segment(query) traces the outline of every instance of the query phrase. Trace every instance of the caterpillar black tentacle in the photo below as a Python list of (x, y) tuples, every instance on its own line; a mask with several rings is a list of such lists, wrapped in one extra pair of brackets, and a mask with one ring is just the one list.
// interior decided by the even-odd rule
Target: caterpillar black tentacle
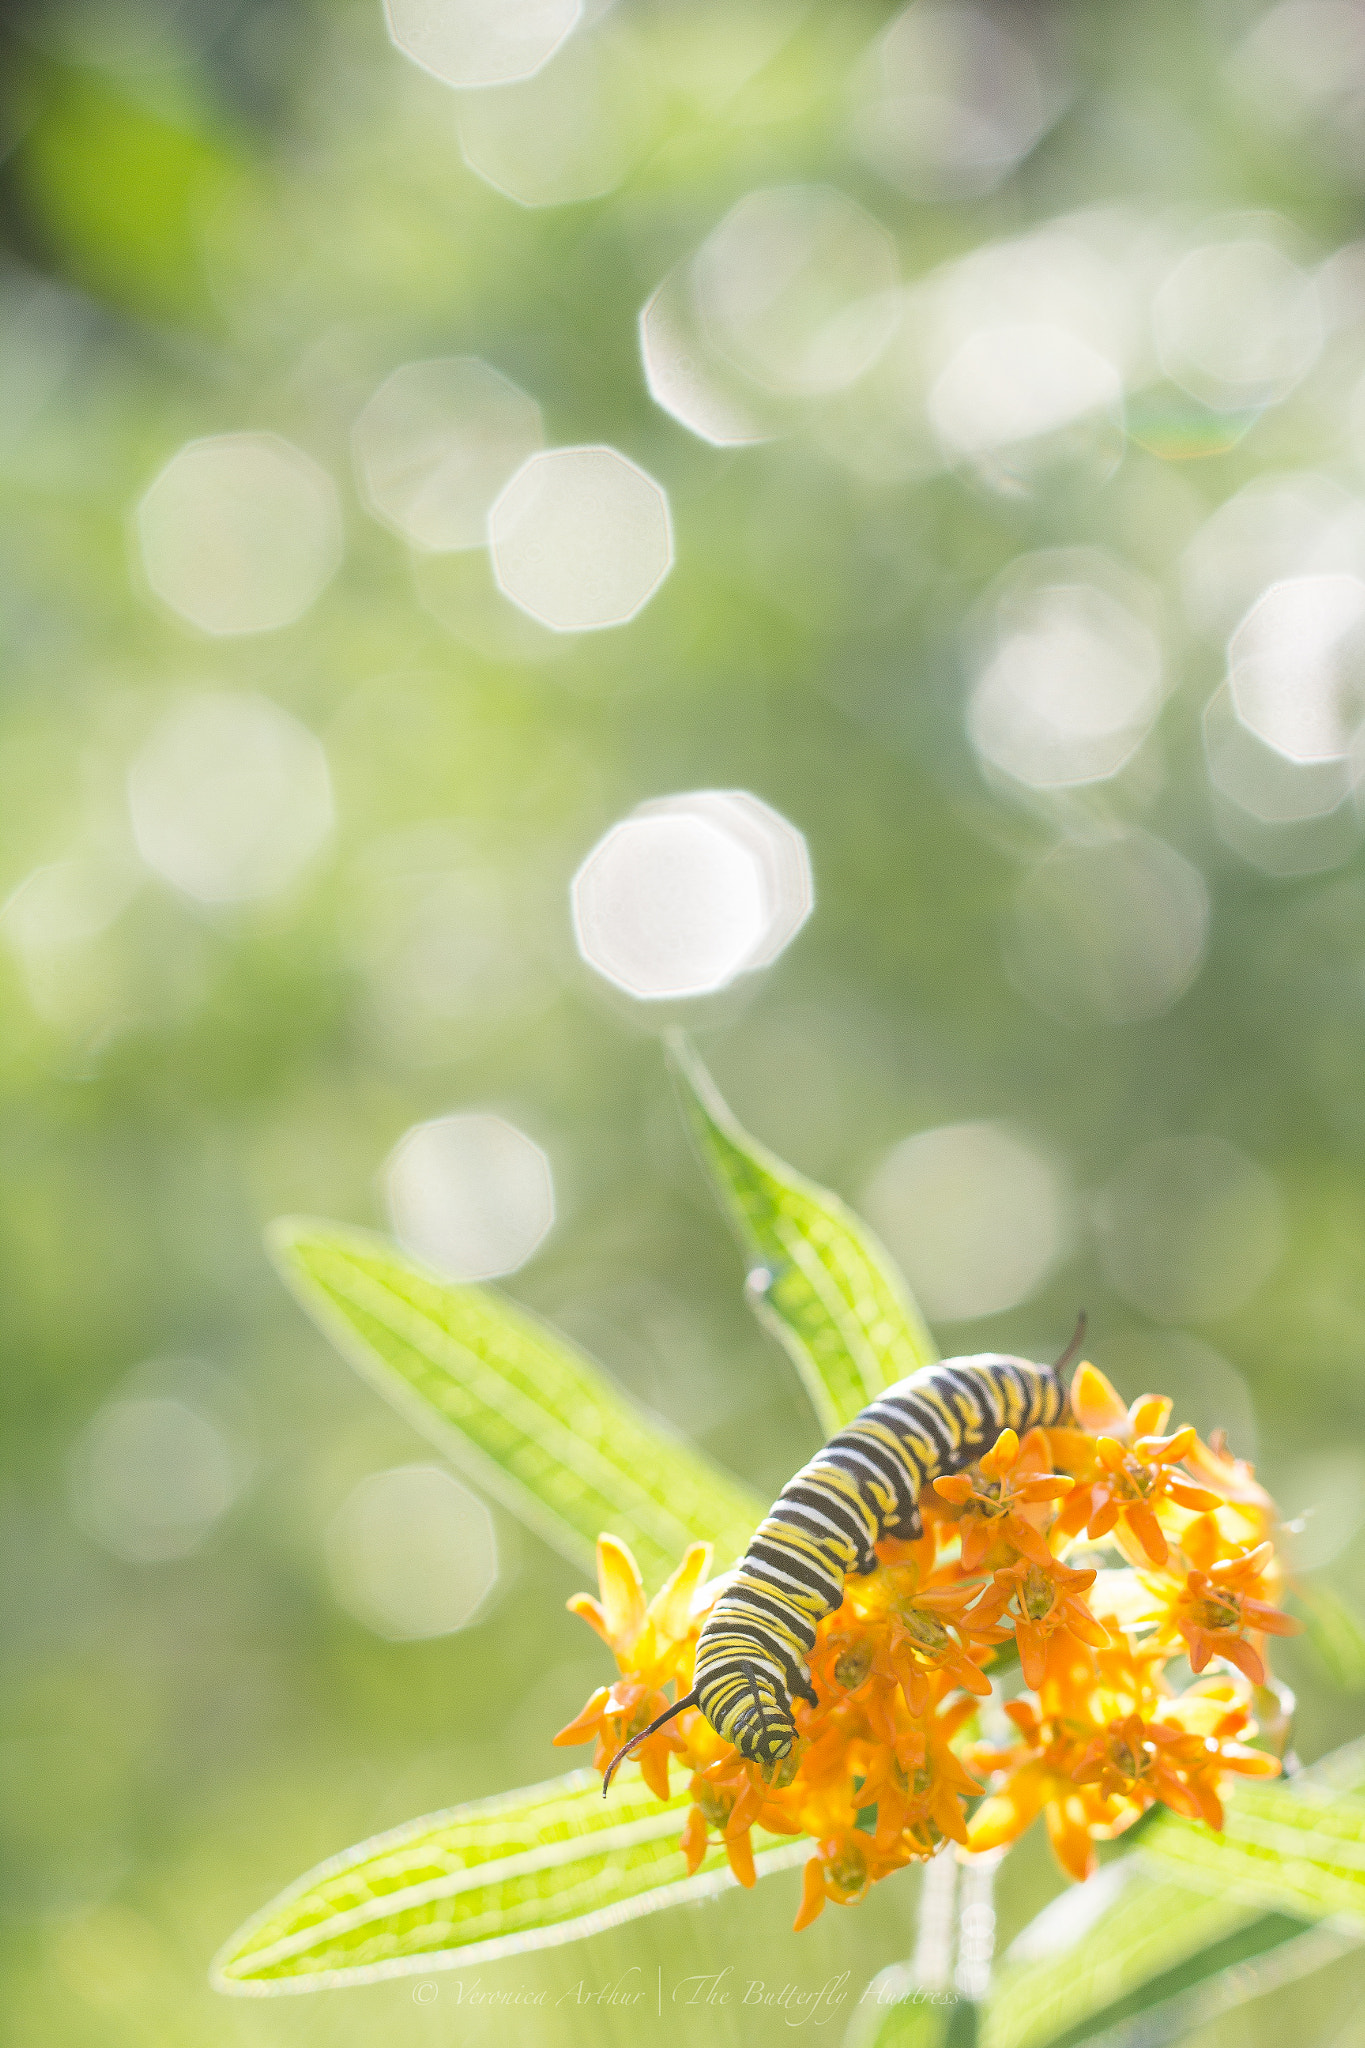
[(1057, 1365), (1042, 1365), (997, 1353), (954, 1359), (922, 1369), (884, 1390), (786, 1485), (702, 1628), (696, 1654), (694, 1689), (618, 1751), (604, 1778), (604, 1795), (618, 1765), (642, 1742), (689, 1706), (697, 1706), (715, 1730), (744, 1756), (769, 1769), (790, 1753), (797, 1739), (791, 1703), (797, 1696), (817, 1704), (806, 1663), (820, 1620), (840, 1606), (845, 1577), (876, 1568), (875, 1543), (891, 1535), (914, 1539), (923, 1532), (917, 1497), (932, 1480), (963, 1470), (992, 1448), (1002, 1431), (1058, 1423), (1069, 1415), (1068, 1396), (1059, 1374), (1079, 1351), (1085, 1328), (1084, 1316)]

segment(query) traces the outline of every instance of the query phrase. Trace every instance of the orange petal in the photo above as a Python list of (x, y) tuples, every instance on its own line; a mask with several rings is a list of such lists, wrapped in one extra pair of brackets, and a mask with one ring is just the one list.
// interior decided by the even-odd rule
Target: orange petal
[(1206, 1513), (1186, 1528), (1181, 1539), (1181, 1546), (1186, 1556), (1195, 1567), (1207, 1570), (1212, 1563), (1216, 1561), (1221, 1544), (1221, 1536), (1216, 1522), (1211, 1515)]
[(806, 1864), (804, 1869), (802, 1899), (794, 1924), (794, 1931), (801, 1932), (814, 1921), (823, 1910), (826, 1902), (822, 1865), (818, 1857), (812, 1857)]
[(1000, 1432), (992, 1449), (980, 1459), (981, 1470), (990, 1478), (1000, 1478), (1013, 1466), (1019, 1456), (1019, 1437), (1012, 1428), (1007, 1427)]
[(1079, 1799), (1072, 1798), (1051, 1802), (1046, 1809), (1047, 1828), (1054, 1853), (1063, 1870), (1078, 1883), (1083, 1882), (1093, 1873), (1097, 1863), (1094, 1848), (1083, 1820), (1075, 1810), (1079, 1805)]
[(1019, 1648), (1021, 1666), (1026, 1684), (1035, 1691), (1043, 1684), (1047, 1666), (1045, 1638), (1035, 1623), (1021, 1619), (1016, 1625), (1015, 1633)]
[(1266, 1676), (1263, 1661), (1249, 1643), (1226, 1634), (1220, 1633), (1213, 1638), (1214, 1652), (1231, 1662), (1255, 1685), (1264, 1685)]
[(1041, 1810), (1049, 1781), (1041, 1768), (1026, 1765), (1014, 1775), (1005, 1791), (985, 1799), (974, 1815), (968, 1830), (968, 1845), (972, 1853), (1007, 1845), (1024, 1832)]
[(956, 1505), (964, 1505), (971, 1498), (973, 1487), (970, 1478), (964, 1474), (956, 1474), (934, 1479), (933, 1490), (946, 1500)]
[(1015, 1588), (1013, 1577), (1009, 1572), (996, 1573), (996, 1584), (985, 1591), (969, 1612), (961, 1616), (957, 1624), (960, 1628), (974, 1632), (994, 1627), (1014, 1596)]
[(1055, 1562), (1043, 1537), (1019, 1514), (1011, 1513), (1004, 1517), (1003, 1532), (1007, 1538), (1021, 1554), (1032, 1562), (1044, 1567), (1049, 1567)]
[(1196, 1432), (1193, 1425), (1187, 1425), (1168, 1437), (1146, 1436), (1134, 1443), (1134, 1450), (1144, 1462), (1175, 1462), (1184, 1456), (1194, 1444)]
[(1201, 1806), (1195, 1791), (1183, 1784), (1170, 1773), (1159, 1769), (1153, 1773), (1159, 1799), (1172, 1810), (1186, 1818), (1197, 1819), (1201, 1817)]
[(600, 1726), (609, 1696), (609, 1688), (604, 1686), (597, 1689), (574, 1719), (553, 1736), (552, 1743), (558, 1746), (567, 1746), (582, 1743), (591, 1739)]
[(1169, 1497), (1179, 1505), (1201, 1514), (1211, 1511), (1222, 1505), (1220, 1497), (1208, 1490), (1194, 1487), (1179, 1481), (1173, 1481), (1167, 1489)]
[(609, 1648), (614, 1648), (606, 1617), (598, 1601), (587, 1593), (576, 1593), (566, 1601), (567, 1610), (588, 1622)]
[(1256, 1577), (1268, 1566), (1273, 1555), (1273, 1546), (1268, 1542), (1264, 1542), (1239, 1555), (1223, 1559), (1211, 1567), (1211, 1575), (1224, 1580), (1236, 1580), (1244, 1582), (1249, 1578)]
[(607, 1628), (614, 1643), (628, 1647), (639, 1633), (645, 1619), (646, 1607), (642, 1580), (633, 1556), (625, 1544), (615, 1536), (605, 1533), (598, 1537), (597, 1555), (600, 1595)]
[(1118, 1471), (1125, 1462), (1127, 1454), (1123, 1444), (1111, 1435), (1101, 1434), (1096, 1437), (1096, 1451), (1102, 1465), (1109, 1471)]
[(1071, 1493), (1076, 1483), (1074, 1479), (1066, 1475), (1048, 1475), (1022, 1482), (1014, 1490), (1014, 1498), (1028, 1502), (1042, 1501), (1060, 1498)]
[(652, 1601), (648, 1610), (658, 1635), (665, 1644), (680, 1641), (689, 1633), (693, 1600), (698, 1589), (705, 1581), (710, 1569), (712, 1551), (709, 1543), (699, 1542), (690, 1546), (679, 1565)]
[[(988, 1697), (992, 1691), (991, 1681), (980, 1668), (973, 1664), (964, 1656), (945, 1659), (945, 1667), (963, 1688), (980, 1697)], [(916, 1711), (912, 1704), (911, 1711)]]
[(963, 1810), (960, 1801), (947, 1786), (938, 1785), (933, 1788), (928, 1802), (930, 1813), (941, 1834), (967, 1848), (969, 1838)]
[(1126, 1509), (1125, 1518), (1129, 1526), (1137, 1537), (1148, 1557), (1155, 1565), (1164, 1563), (1168, 1555), (1167, 1541), (1153, 1510), (1146, 1502), (1138, 1502)]
[(1094, 1648), (1101, 1649), (1109, 1647), (1111, 1639), (1110, 1632), (1078, 1599), (1068, 1596), (1059, 1603), (1061, 1612), (1069, 1629), (1083, 1642)]
[(1135, 1438), (1161, 1432), (1168, 1422), (1173, 1404), (1170, 1398), (1153, 1394), (1145, 1394), (1132, 1404), (1128, 1418), (1130, 1430)]
[(687, 1862), (689, 1874), (695, 1874), (706, 1853), (708, 1834), (707, 1824), (699, 1807), (694, 1804), (689, 1811), (680, 1842), (680, 1846)]
[(1249, 1599), (1243, 1602), (1243, 1612), (1248, 1624), (1260, 1632), (1283, 1636), (1301, 1633), (1305, 1627), (1303, 1622), (1259, 1601)]
[(1108, 1433), (1121, 1429), (1126, 1435), (1129, 1425), (1128, 1409), (1106, 1377), (1087, 1361), (1078, 1367), (1071, 1384), (1070, 1393), (1071, 1406), (1082, 1428), (1093, 1434)]
[(1265, 1751), (1257, 1750), (1238, 1744), (1225, 1743), (1220, 1746), (1220, 1761), (1223, 1767), (1244, 1775), (1273, 1777), (1279, 1775), (1283, 1767), (1280, 1759)]
[(666, 1802), (670, 1797), (669, 1768), (670, 1751), (666, 1739), (655, 1737), (644, 1744), (636, 1754), (644, 1781), (659, 1801)]
[(1188, 1660), (1193, 1671), (1198, 1675), (1206, 1668), (1215, 1647), (1207, 1632), (1193, 1624), (1180, 1624), (1181, 1632), (1185, 1637), (1188, 1647)]
[(750, 1838), (747, 1830), (742, 1834), (726, 1838), (725, 1847), (730, 1867), (740, 1884), (747, 1888), (753, 1888), (756, 1883), (756, 1875)]
[(1224, 1816), (1221, 1802), (1213, 1786), (1201, 1777), (1195, 1781), (1191, 1788), (1198, 1803), (1201, 1814), (1208, 1826), (1216, 1833), (1223, 1833)]
[(1092, 1490), (1088, 1485), (1072, 1493), (1064, 1503), (1057, 1516), (1054, 1527), (1058, 1533), (1069, 1536), (1077, 1534), (1088, 1520), (1092, 1501)]
[(751, 1779), (736, 1801), (725, 1830), (726, 1838), (746, 1834), (763, 1802), (765, 1788)]

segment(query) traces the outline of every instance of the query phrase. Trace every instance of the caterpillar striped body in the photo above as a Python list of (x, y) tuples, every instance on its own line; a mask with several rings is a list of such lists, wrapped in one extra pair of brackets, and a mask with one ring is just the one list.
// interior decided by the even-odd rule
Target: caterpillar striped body
[(999, 1353), (956, 1358), (921, 1369), (884, 1390), (784, 1486), (699, 1633), (693, 1690), (616, 1753), (604, 1778), (604, 1795), (617, 1766), (639, 1743), (687, 1707), (697, 1706), (717, 1733), (745, 1756), (769, 1770), (790, 1753), (797, 1739), (792, 1702), (797, 1697), (817, 1705), (806, 1660), (815, 1643), (817, 1623), (841, 1604), (846, 1575), (870, 1573), (876, 1567), (875, 1544), (885, 1536), (915, 1539), (922, 1531), (917, 1495), (935, 1479), (964, 1470), (991, 1449), (1005, 1427), (1022, 1435), (1032, 1427), (1057, 1423), (1070, 1413), (1060, 1370), (1080, 1348), (1081, 1329), (1056, 1365), (1042, 1365)]

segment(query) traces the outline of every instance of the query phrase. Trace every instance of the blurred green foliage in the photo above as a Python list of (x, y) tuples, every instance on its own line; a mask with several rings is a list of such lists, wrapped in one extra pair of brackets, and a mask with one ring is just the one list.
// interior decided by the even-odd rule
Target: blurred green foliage
[[(1191, 218), (1276, 209), (1316, 262), (1360, 233), (1360, 189), (1348, 165), (1248, 110), (1226, 68), (1259, 7), (1066, 4), (1052, 20), (1074, 88), (1060, 120), (998, 190), (945, 203), (908, 200), (849, 149), (846, 76), (892, 7), (616, 4), (648, 143), (615, 190), (583, 204), (522, 209), (462, 161), (457, 99), (392, 51), (377, 0), (251, 0), (221, 12), (14, 6), (5, 18), (0, 306), (0, 886), (72, 859), (127, 880), (118, 914), (36, 934), (7, 912), (0, 956), (0, 1269), (4, 1282), (4, 2007), (16, 2039), (72, 2048), (494, 2040), (509, 2019), (448, 1978), (426, 2003), (402, 1985), (250, 2009), (213, 1998), (205, 1969), (222, 1936), (308, 1863), (415, 1814), (551, 1775), (550, 1736), (602, 1677), (604, 1658), (562, 1606), (576, 1576), (499, 1513), (500, 1585), (470, 1629), (428, 1641), (383, 1641), (336, 1601), (325, 1532), (359, 1479), (428, 1454), (299, 1317), (260, 1248), (265, 1222), (293, 1210), (382, 1225), (381, 1163), (414, 1120), (464, 1106), (498, 1108), (547, 1148), (559, 1198), (555, 1230), (509, 1290), (601, 1359), (626, 1389), (769, 1497), (818, 1440), (787, 1363), (744, 1310), (741, 1267), (688, 1150), (650, 1013), (609, 998), (574, 956), (567, 881), (605, 827), (644, 797), (701, 786), (751, 788), (807, 834), (818, 910), (779, 965), (683, 1016), (746, 1129), (856, 1203), (891, 1146), (927, 1127), (1003, 1119), (1055, 1162), (1072, 1192), (1070, 1253), (1021, 1307), (937, 1328), (939, 1347), (1057, 1354), (1084, 1303), (1095, 1357), (1126, 1392), (1249, 1387), (1265, 1477), (1291, 1514), (1324, 1500), (1317, 1461), (1365, 1440), (1365, 880), (1358, 851), (1315, 873), (1271, 875), (1218, 834), (1199, 726), (1224, 662), (1182, 609), (1181, 554), (1213, 509), (1256, 477), (1308, 468), (1362, 491), (1349, 401), (1365, 357), (1348, 321), (1311, 375), (1229, 446), (1146, 429), (1107, 478), (1067, 470), (1013, 496), (962, 474), (878, 466), (879, 429), (832, 399), (762, 449), (708, 448), (650, 402), (637, 359), (636, 314), (661, 278), (753, 187), (828, 179), (892, 230), (905, 277), (1074, 209), (1125, 201)], [(351, 482), (350, 423), (396, 363), (461, 351), (481, 355), (541, 401), (550, 442), (610, 442), (667, 486), (679, 561), (657, 598), (627, 627), (493, 657), (454, 637), (419, 600), (405, 547), (366, 515)], [(1106, 549), (1156, 589), (1172, 689), (1155, 733), (1115, 781), (1047, 798), (984, 777), (964, 733), (971, 618), (996, 576), (1024, 552), (1082, 545)], [(913, 1876), (792, 1938), (795, 1877), (483, 1973), (482, 1988), (544, 1994), (515, 2023), (533, 2041), (778, 2039), (781, 2009), (744, 2002), (746, 1985), (861, 1988), (910, 1942)], [(139, 867), (124, 794), (128, 763), (186, 688), (269, 696), (322, 739), (336, 790), (336, 836), (290, 890), (255, 905), (205, 907)], [(147, 595), (131, 527), (144, 488), (185, 440), (242, 428), (280, 433), (330, 473), (344, 496), (346, 561), (316, 606), (281, 632), (209, 640)], [(1154, 833), (1203, 873), (1212, 907), (1206, 958), (1184, 996), (1158, 1016), (1115, 1024), (1048, 995), (1019, 963), (1019, 884), (1058, 840), (1119, 827)], [(1117, 1287), (1103, 1195), (1140, 1146), (1189, 1133), (1222, 1138), (1273, 1176), (1286, 1247), (1259, 1288), (1199, 1321), (1150, 1315)], [(187, 1556), (121, 1557), (93, 1528), (83, 1460), (111, 1400), (188, 1401), (186, 1360), (237, 1461), (233, 1504)], [(404, 950), (414, 882), (430, 868), (473, 874), (497, 901), (485, 998), (445, 1015), (415, 1003)], [(1201, 2040), (1330, 2040), (1360, 1999), (1357, 1961), (1209, 2025)], [(1359, 1697), (1294, 1643), (1280, 1660), (1299, 1694), (1298, 1748), (1310, 1758), (1359, 1730)], [(1058, 1883), (1032, 1838), (1001, 1874), (1001, 1934), (1023, 1925)], [(1364, 1556), (1346, 1467), (1318, 1570), (1343, 1599)], [(643, 1983), (663, 2017), (608, 1996)]]

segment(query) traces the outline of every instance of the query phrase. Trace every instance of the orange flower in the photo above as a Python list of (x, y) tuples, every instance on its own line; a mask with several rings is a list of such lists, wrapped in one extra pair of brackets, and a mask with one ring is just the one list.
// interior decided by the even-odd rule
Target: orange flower
[(1065, 1535), (1077, 1534), (1083, 1527), (1092, 1542), (1125, 1527), (1150, 1563), (1163, 1564), (1168, 1552), (1167, 1539), (1155, 1510), (1158, 1503), (1167, 1498), (1196, 1513), (1219, 1507), (1220, 1496), (1196, 1487), (1175, 1469), (1197, 1441), (1192, 1425), (1168, 1437), (1149, 1435), (1133, 1438), (1130, 1449), (1117, 1437), (1102, 1433), (1094, 1439), (1098, 1473), (1089, 1483), (1078, 1487), (1059, 1513), (1057, 1527)]
[(945, 1838), (966, 1846), (967, 1832), (961, 1799), (978, 1797), (982, 1789), (950, 1745), (976, 1706), (970, 1698), (913, 1724), (895, 1743), (876, 1752), (858, 1795), (865, 1806), (877, 1806), (875, 1846), (885, 1856), (899, 1839), (909, 1836), (916, 1854), (931, 1855)]
[(1013, 1601), (1016, 1609), (1014, 1632), (1025, 1682), (1033, 1689), (1042, 1685), (1046, 1668), (1048, 1640), (1058, 1628), (1068, 1630), (1083, 1643), (1102, 1649), (1110, 1642), (1109, 1631), (1092, 1614), (1081, 1597), (1096, 1582), (1096, 1570), (1071, 1570), (1052, 1559), (1047, 1567), (1023, 1559), (1013, 1566), (996, 1570), (994, 1589), (983, 1596), (976, 1612), (992, 1618), (1005, 1612)]
[(1005, 1428), (990, 1451), (979, 1460), (980, 1484), (966, 1472), (938, 1478), (932, 1484), (940, 1498), (961, 1509), (961, 1557), (964, 1570), (976, 1571), (994, 1545), (1004, 1540), (1023, 1556), (1043, 1566), (1050, 1562), (1050, 1553), (1043, 1536), (1024, 1510), (1070, 1494), (1075, 1480), (1047, 1471), (1047, 1452), (1041, 1430), (1030, 1432), (1023, 1457), (1017, 1432)]
[[(675, 1572), (647, 1607), (638, 1566), (627, 1546), (614, 1536), (602, 1534), (597, 1546), (600, 1599), (577, 1593), (567, 1603), (569, 1610), (584, 1618), (615, 1654), (622, 1677), (611, 1687), (598, 1688), (577, 1717), (553, 1737), (556, 1746), (576, 1745), (596, 1738), (594, 1765), (603, 1769), (617, 1750), (670, 1704), (662, 1687), (677, 1680), (681, 1691), (689, 1686), (696, 1633), (705, 1605), (697, 1596), (709, 1569), (712, 1548), (703, 1542), (691, 1546)], [(647, 1740), (636, 1753), (646, 1785), (661, 1799), (669, 1798), (669, 1758), (685, 1747), (675, 1724)]]
[[(750, 1831), (761, 1810), (766, 1787), (743, 1758), (726, 1759), (694, 1777), (691, 1786), (694, 1802), (684, 1833), (685, 1853), (689, 1853), (689, 1868), (695, 1868), (704, 1854), (711, 1830), (719, 1835), (735, 1878), (748, 1889), (753, 1887), (756, 1877)], [(689, 1838), (695, 1846), (695, 1863), (687, 1848)]]
[(1093, 1438), (1108, 1434), (1126, 1445), (1140, 1436), (1159, 1433), (1168, 1423), (1173, 1404), (1168, 1398), (1152, 1394), (1143, 1395), (1127, 1407), (1107, 1378), (1088, 1362), (1081, 1362), (1073, 1376), (1069, 1396), (1071, 1408), (1082, 1431)]
[[(1041, 1815), (1060, 1865), (1078, 1881), (1095, 1867), (1095, 1842), (1122, 1834), (1156, 1801), (1218, 1829), (1228, 1777), (1275, 1774), (1277, 1757), (1251, 1746), (1251, 1687), (1262, 1683), (1264, 1638), (1296, 1627), (1272, 1602), (1283, 1578), (1270, 1541), (1276, 1511), (1247, 1468), (1187, 1428), (1165, 1435), (1171, 1403), (1149, 1394), (1126, 1408), (1102, 1374), (1084, 1364), (1072, 1384), (1076, 1426), (1003, 1434), (972, 1471), (941, 1477), (921, 1495), (922, 1537), (879, 1542), (873, 1571), (847, 1578), (838, 1610), (820, 1620), (808, 1662), (815, 1699), (792, 1702), (797, 1744), (773, 1772), (740, 1755), (694, 1707), (645, 1742), (639, 1756), (649, 1789), (666, 1800), (672, 1758), (690, 1775), (680, 1849), (690, 1872), (719, 1844), (740, 1883), (755, 1882), (756, 1838), (806, 1835), (812, 1842), (796, 1925), (804, 1928), (831, 1902), (851, 1904), (889, 1872), (930, 1856), (948, 1839), (974, 1852), (1005, 1846)], [(578, 1595), (569, 1603), (612, 1648), (619, 1670), (556, 1740), (595, 1741), (598, 1766), (691, 1685), (699, 1626), (708, 1604), (706, 1545), (696, 1545), (650, 1604), (629, 1551), (614, 1537), (599, 1540), (600, 1598)], [(1002, 1747), (973, 1742), (973, 1722), (1011, 1622), (1028, 1694), (1005, 1705), (1016, 1739)], [(1083, 1529), (1140, 1569), (1071, 1568), (1052, 1550)], [(1230, 1665), (1173, 1697), (1163, 1671), (1182, 1648), (1198, 1672), (1217, 1657)]]
[(1247, 1633), (1285, 1635), (1299, 1632), (1303, 1625), (1264, 1599), (1263, 1579), (1274, 1558), (1273, 1546), (1267, 1541), (1248, 1551), (1211, 1563), (1206, 1571), (1193, 1566), (1171, 1602), (1166, 1633), (1174, 1629), (1186, 1642), (1190, 1666), (1198, 1674), (1215, 1655), (1235, 1664), (1255, 1686), (1267, 1682), (1263, 1656), (1247, 1639)]
[(926, 1571), (915, 1557), (900, 1565), (892, 1561), (898, 1545), (879, 1546), (887, 1568), (848, 1585), (845, 1602), (865, 1625), (860, 1637), (846, 1631), (829, 1635), (818, 1669), (836, 1687), (852, 1690), (874, 1669), (899, 1682), (911, 1713), (922, 1714), (931, 1701), (934, 1677), (941, 1676), (979, 1697), (988, 1697), (992, 1685), (974, 1658), (1009, 1637), (978, 1604), (979, 1584), (925, 1584)]
[(1075, 1735), (1056, 1719), (1043, 1717), (1026, 1701), (1014, 1701), (1005, 1708), (1023, 1737), (1017, 1747), (1005, 1752), (978, 1751), (973, 1758), (979, 1769), (994, 1767), (1003, 1773), (1003, 1783), (978, 1808), (969, 1827), (967, 1846), (971, 1854), (1009, 1845), (1043, 1813), (1053, 1851), (1065, 1872), (1080, 1883), (1096, 1868), (1093, 1839), (1119, 1832), (1126, 1821), (1124, 1807), (1093, 1788), (1076, 1786), (1072, 1779), (1076, 1749)]

